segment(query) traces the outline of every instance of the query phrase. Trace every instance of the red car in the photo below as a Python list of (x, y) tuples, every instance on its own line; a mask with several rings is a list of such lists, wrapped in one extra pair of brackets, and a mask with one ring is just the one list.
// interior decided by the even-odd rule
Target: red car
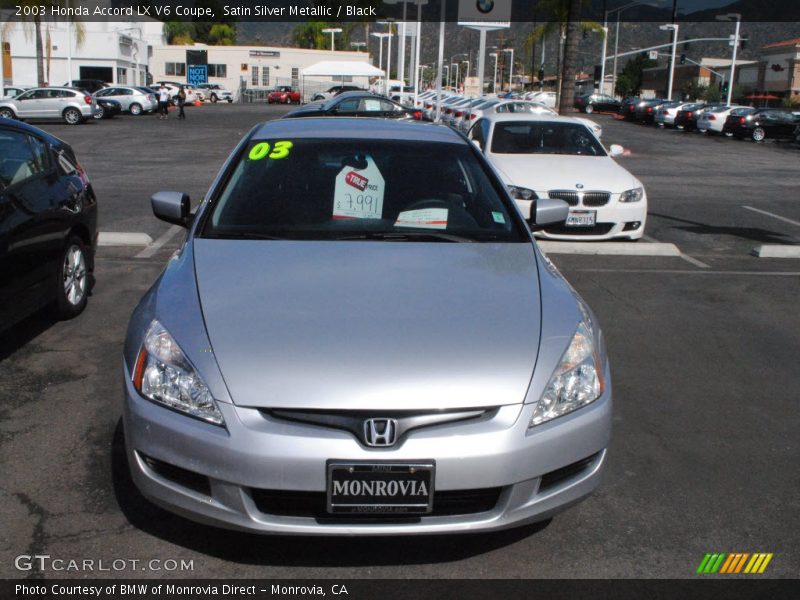
[(301, 101), (301, 97), (300, 92), (294, 90), (289, 86), (280, 86), (275, 90), (270, 92), (267, 97), (268, 103), (282, 103), (286, 104), (295, 103), (299, 104)]

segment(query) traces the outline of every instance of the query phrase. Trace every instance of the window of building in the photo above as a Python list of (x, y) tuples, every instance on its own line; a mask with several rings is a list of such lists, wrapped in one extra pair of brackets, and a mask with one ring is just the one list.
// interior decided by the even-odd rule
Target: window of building
[(227, 78), (227, 65), (223, 64), (208, 64), (208, 76), (210, 77)]
[(297, 89), (299, 86), (299, 68), (294, 66), (291, 70), (291, 78), (292, 82), (291, 84), (293, 88)]
[(165, 65), (165, 74), (168, 76), (186, 76), (186, 67), (185, 63), (167, 62)]
[(254, 86), (258, 86), (258, 80), (259, 70), (258, 66), (253, 66), (251, 70), (251, 85)]
[(270, 67), (266, 66), (262, 68), (262, 87), (268, 87), (270, 83)]
[(119, 68), (118, 66), (117, 71), (117, 80), (116, 82), (120, 84), (127, 84), (127, 69), (125, 68)]

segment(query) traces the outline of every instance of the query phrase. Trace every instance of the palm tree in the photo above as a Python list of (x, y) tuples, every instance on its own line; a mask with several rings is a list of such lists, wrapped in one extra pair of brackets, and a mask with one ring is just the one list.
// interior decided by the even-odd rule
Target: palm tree
[[(578, 16), (574, 19), (578, 25), (578, 36), (574, 42), (578, 46), (582, 32), (601, 32), (604, 36), (602, 24), (589, 20), (584, 21), (580, 19), (582, 5), (591, 0), (540, 0), (536, 9), (551, 17), (530, 31), (525, 42), (526, 55), (530, 53), (533, 45), (552, 33), (556, 33), (559, 41), (557, 57), (557, 71), (559, 72), (558, 95), (560, 100), (562, 82), (567, 81), (566, 77), (561, 77), (564, 70), (562, 66), (567, 58), (562, 56), (562, 42), (567, 37), (572, 13)], [(568, 104), (572, 107), (572, 94), (568, 94)], [(574, 66), (572, 78), (573, 82), (578, 67)], [(573, 5), (577, 5), (577, 12), (573, 9)], [(577, 51), (574, 59), (577, 64)]]
[[(26, 39), (30, 39), (32, 33), (35, 38), (37, 75), (37, 85), (41, 87), (48, 83), (45, 73), (44, 49), (41, 17), (36, 9), (41, 6), (46, 6), (49, 10), (49, 6), (69, 6), (71, 0), (18, 0), (17, 5), (34, 9), (26, 12), (31, 16), (26, 17), (19, 21), (22, 25)], [(85, 38), (85, 26), (75, 17), (70, 17), (68, 21), (72, 22), (77, 47), (82, 46)], [(2, 25), (2, 37), (8, 37), (17, 21), (10, 19)], [(48, 42), (48, 76), (49, 74), (49, 65), (50, 45)], [(46, 36), (49, 41), (49, 25), (46, 29)], [(72, 44), (72, 39), (67, 42)], [(27, 11), (22, 10), (23, 14)]]
[(582, 25), (581, 20), (582, 0), (569, 0), (569, 10), (567, 22), (565, 47), (563, 67), (561, 75), (561, 91), (559, 97), (559, 114), (566, 114), (574, 111), (574, 86), (578, 65), (578, 48), (582, 35)]

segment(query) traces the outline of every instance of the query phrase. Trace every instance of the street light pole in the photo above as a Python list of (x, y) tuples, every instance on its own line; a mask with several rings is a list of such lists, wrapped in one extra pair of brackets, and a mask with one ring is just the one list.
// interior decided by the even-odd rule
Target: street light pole
[(675, 23), (673, 24), (667, 24), (660, 26), (660, 30), (669, 30), (673, 31), (672, 42), (671, 60), (669, 74), (668, 89), (667, 87), (668, 95), (667, 100), (672, 101), (672, 94), (674, 78), (675, 60), (679, 29), (679, 25)]
[(604, 84), (605, 86), (605, 67), (607, 50), (608, 26), (607, 20), (608, 18), (608, 11), (604, 11), (604, 20), (602, 28), (603, 34), (603, 42), (601, 56), (601, 69), (599, 91), (600, 94), (605, 94)]
[(494, 71), (493, 82), (492, 93), (496, 95), (497, 77), (498, 55), (496, 52), (494, 53), (490, 53), (489, 56), (494, 58)]
[(513, 91), (512, 90), (513, 82), (513, 77), (514, 55), (514, 48), (508, 49), (503, 49), (504, 52), (509, 52), (511, 56), (510, 55), (509, 76), (509, 92)]
[(457, 90), (458, 88), (460, 76), (460, 68), (458, 63), (450, 63), (452, 64), (450, 65), (455, 67), (455, 74), (454, 83)]
[(326, 28), (321, 30), (322, 33), (330, 33), (331, 37), (331, 52), (335, 52), (334, 41), (334, 37), (336, 33), (341, 33), (343, 29), (339, 28)]
[(734, 81), (736, 59), (739, 41), (741, 18), (741, 14), (737, 13), (729, 13), (725, 15), (718, 15), (715, 19), (722, 21), (728, 21), (735, 20), (736, 22), (733, 44), (732, 62), (730, 68), (730, 73), (728, 85), (728, 91), (726, 105), (730, 106), (731, 104)]

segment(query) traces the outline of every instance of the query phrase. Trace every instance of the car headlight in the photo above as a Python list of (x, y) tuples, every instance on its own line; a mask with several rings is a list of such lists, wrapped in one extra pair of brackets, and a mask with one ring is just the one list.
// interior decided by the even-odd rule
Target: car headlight
[(642, 187), (637, 187), (623, 192), (620, 196), (619, 202), (628, 203), (641, 201), (644, 195), (644, 191)]
[(538, 425), (578, 409), (594, 401), (601, 396), (605, 388), (603, 376), (603, 361), (601, 357), (602, 351), (590, 328), (584, 319), (579, 325), (537, 404), (528, 427)]
[(538, 199), (538, 195), (534, 191), (527, 188), (510, 185), (508, 185), (508, 190), (510, 194), (513, 199), (524, 200), (534, 200)]
[(166, 329), (157, 320), (153, 320), (149, 327), (138, 355), (133, 375), (133, 385), (144, 398), (191, 416), (216, 425), (224, 426), (224, 419), (206, 384), (185, 356), (183, 352)]

